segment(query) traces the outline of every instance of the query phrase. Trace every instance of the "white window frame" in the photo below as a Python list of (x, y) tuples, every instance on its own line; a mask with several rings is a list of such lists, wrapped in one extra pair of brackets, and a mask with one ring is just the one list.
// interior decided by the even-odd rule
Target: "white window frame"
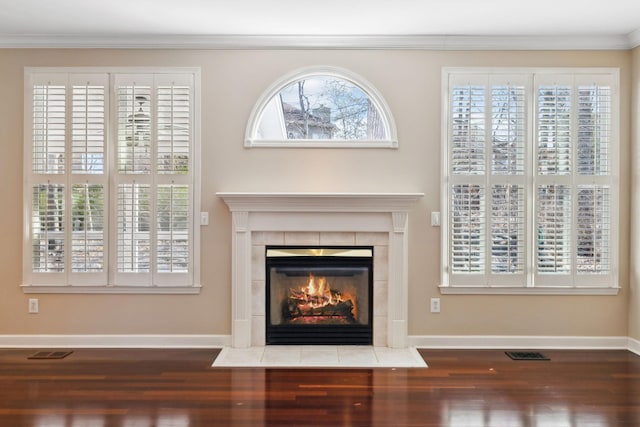
[[(441, 181), (441, 282), (439, 289), (442, 294), (522, 294), (575, 295), (616, 295), (620, 289), (618, 272), (619, 266), (618, 250), (619, 242), (619, 111), (620, 107), (619, 68), (511, 68), (475, 67), (445, 67), (442, 71), (442, 142)], [(485, 272), (456, 278), (450, 267), (451, 247), (450, 235), (451, 219), (451, 189), (457, 178), (450, 172), (451, 130), (451, 79), (478, 78), (478, 76), (488, 79), (498, 78), (524, 79), (525, 93), (526, 125), (524, 178), (525, 182), (525, 241), (524, 250), (525, 264), (523, 274), (491, 274), (489, 266), (491, 255), (489, 247), (485, 251)], [(547, 82), (560, 79), (571, 83), (573, 89), (585, 81), (606, 82), (611, 88), (610, 173), (605, 176), (581, 177), (575, 172), (569, 178), (538, 175), (536, 167), (537, 122), (536, 113), (537, 101), (536, 82), (541, 81)], [(588, 274), (577, 274), (575, 264), (566, 281), (560, 276), (545, 277), (536, 271), (535, 211), (537, 185), (569, 180), (574, 190), (582, 183), (610, 185), (611, 222), (609, 255), (611, 260), (610, 272), (606, 275)], [(486, 201), (488, 204), (490, 184), (502, 183), (505, 177), (493, 178), (477, 176), (469, 176), (468, 182), (486, 184)], [(487, 234), (491, 217), (488, 207), (484, 215)], [(572, 167), (576, 167), (576, 144), (572, 144), (570, 148), (573, 154)], [(490, 175), (491, 159), (486, 155), (485, 175)], [(577, 203), (572, 189), (572, 202), (574, 211)], [(576, 239), (576, 233), (571, 230), (572, 241)], [(575, 105), (571, 117), (575, 123)], [(491, 145), (491, 138), (486, 138), (486, 143)], [(573, 90), (573, 97), (575, 101), (577, 91)], [(518, 182), (522, 182), (520, 177), (514, 176)], [(486, 84), (488, 90), (492, 85)]]
[[(265, 92), (261, 95), (250, 114), (245, 133), (245, 147), (250, 148), (262, 147), (311, 148), (398, 148), (397, 132), (395, 123), (390, 108), (380, 92), (364, 78), (357, 74), (342, 68), (331, 66), (312, 66), (296, 70), (284, 75), (267, 88)], [(333, 139), (329, 140), (317, 139), (265, 139), (260, 137), (260, 126), (264, 116), (271, 117), (275, 127), (280, 126), (284, 135), (284, 124), (281, 113), (282, 109), (279, 96), (280, 91), (292, 83), (308, 78), (312, 78), (317, 76), (327, 76), (346, 81), (360, 88), (369, 98), (379, 112), (386, 131), (387, 138), (378, 140), (374, 139), (359, 139), (355, 140), (341, 139)]]
[[(24, 207), (23, 228), (23, 275), (21, 287), (24, 293), (114, 293), (137, 294), (196, 294), (200, 292), (200, 240), (201, 166), (200, 99), (201, 77), (200, 68), (192, 67), (24, 67), (24, 180), (23, 203)], [(128, 274), (118, 273), (115, 252), (117, 234), (116, 213), (118, 180), (116, 151), (118, 134), (116, 79), (123, 77), (137, 76), (141, 79), (163, 81), (172, 76), (179, 81), (183, 80), (192, 85), (190, 107), (191, 146), (189, 156), (190, 177), (186, 181), (182, 175), (174, 175), (178, 184), (188, 185), (191, 193), (188, 208), (190, 255), (188, 271), (184, 273), (156, 272), (149, 274)], [(85, 273), (71, 272), (70, 261), (66, 261), (64, 272), (42, 273), (33, 272), (32, 261), (31, 221), (32, 185), (40, 179), (32, 172), (33, 128), (33, 89), (36, 81), (45, 81), (49, 76), (62, 82), (67, 88), (66, 100), (70, 100), (71, 82), (81, 78), (91, 78), (97, 76), (105, 82), (105, 131), (104, 173), (93, 179), (105, 186), (104, 239), (105, 263), (103, 273)], [(74, 174), (69, 169), (54, 180), (68, 184), (84, 179), (85, 175)], [(65, 110), (67, 157), (70, 153), (71, 123), (70, 105), (66, 105)], [(161, 176), (155, 180), (160, 184), (170, 185), (174, 181)], [(67, 242), (66, 252), (71, 252), (70, 242)], [(140, 176), (142, 180), (149, 181), (149, 177)], [(70, 215), (71, 209), (69, 205), (65, 211)], [(149, 220), (154, 223), (157, 218), (153, 217)], [(152, 154), (152, 163), (157, 161)], [(150, 256), (155, 257), (155, 249)], [(156, 117), (154, 110), (152, 117)]]

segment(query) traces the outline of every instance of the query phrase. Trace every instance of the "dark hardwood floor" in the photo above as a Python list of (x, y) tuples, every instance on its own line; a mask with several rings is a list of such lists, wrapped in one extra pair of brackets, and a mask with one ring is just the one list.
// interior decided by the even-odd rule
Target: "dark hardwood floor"
[(126, 427), (263, 426), (336, 426), (569, 427), (640, 426), (640, 357), (628, 351), (544, 351), (551, 361), (514, 361), (498, 350), (420, 350), (429, 365), (429, 369), (234, 369), (210, 368), (218, 350), (78, 349), (62, 360), (27, 360), (34, 350), (0, 349), (0, 427)]

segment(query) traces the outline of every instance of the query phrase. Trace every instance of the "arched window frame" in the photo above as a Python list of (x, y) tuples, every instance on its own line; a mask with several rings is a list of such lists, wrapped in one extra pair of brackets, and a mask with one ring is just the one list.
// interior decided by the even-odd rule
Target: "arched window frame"
[[(259, 98), (250, 115), (246, 130), (244, 146), (248, 148), (257, 147), (294, 147), (327, 148), (397, 148), (398, 144), (396, 126), (388, 104), (377, 89), (364, 78), (348, 70), (336, 67), (326, 66), (315, 66), (299, 69), (285, 75), (272, 84)], [(321, 76), (327, 76), (346, 81), (360, 88), (369, 98), (380, 114), (387, 135), (387, 139), (356, 139), (352, 140), (344, 139), (263, 139), (258, 136), (259, 127), (266, 110), (273, 98), (277, 96), (285, 87), (300, 80)]]

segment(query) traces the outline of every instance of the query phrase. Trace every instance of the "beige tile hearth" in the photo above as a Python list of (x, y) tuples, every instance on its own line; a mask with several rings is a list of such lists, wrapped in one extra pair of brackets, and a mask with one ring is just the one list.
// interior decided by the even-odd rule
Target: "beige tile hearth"
[(282, 345), (271, 345), (262, 347), (238, 348), (224, 347), (213, 363), (213, 367), (250, 367), (307, 368), (426, 368), (427, 365), (415, 348), (396, 349), (385, 347), (361, 346), (348, 345), (340, 346), (322, 345), (318, 346)]

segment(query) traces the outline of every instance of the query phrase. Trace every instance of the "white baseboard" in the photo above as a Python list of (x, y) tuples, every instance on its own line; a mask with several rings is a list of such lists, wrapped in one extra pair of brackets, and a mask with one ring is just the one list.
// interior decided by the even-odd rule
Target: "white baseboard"
[(231, 339), (230, 335), (0, 335), (0, 348), (123, 348), (216, 348), (230, 345)]
[[(631, 350), (628, 337), (594, 337), (572, 336), (409, 336), (409, 346), (420, 348), (461, 349), (627, 349)], [(637, 342), (639, 346), (640, 351), (640, 342)]]
[[(231, 346), (231, 335), (0, 335), (0, 348), (217, 348)], [(409, 336), (409, 346), (419, 348), (446, 349), (625, 349), (640, 355), (640, 341), (627, 337), (512, 336), (435, 336)]]
[(638, 355), (640, 355), (640, 341), (637, 340), (632, 338), (628, 338), (628, 350)]

